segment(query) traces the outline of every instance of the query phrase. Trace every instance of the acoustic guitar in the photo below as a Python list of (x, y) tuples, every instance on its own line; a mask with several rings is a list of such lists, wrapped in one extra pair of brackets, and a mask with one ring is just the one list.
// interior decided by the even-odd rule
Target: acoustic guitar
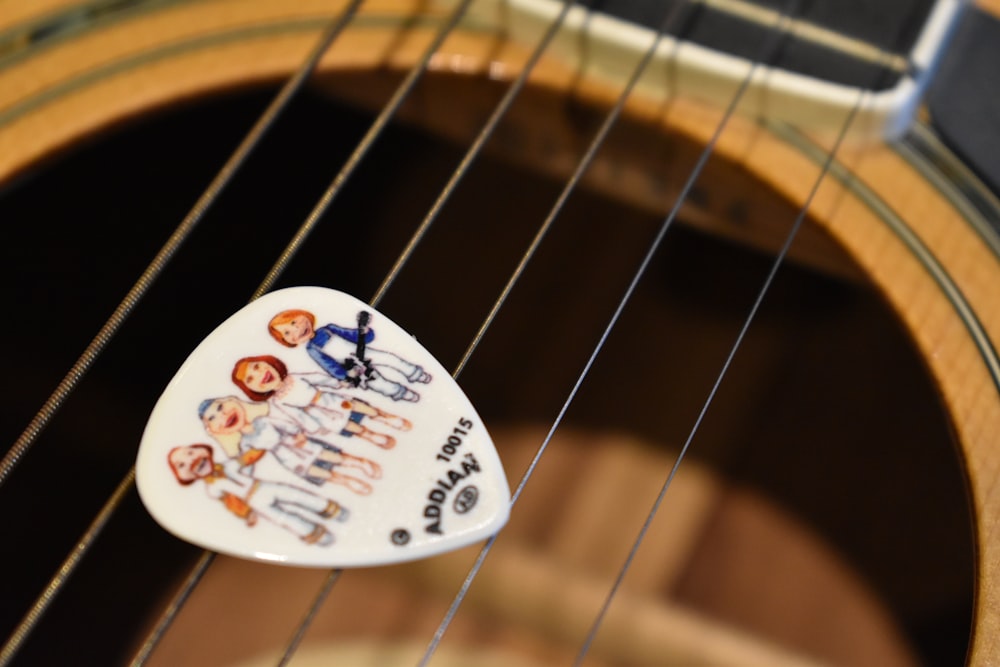
[[(996, 198), (941, 142), (914, 105), (960, 16), (958, 2), (912, 3), (901, 19), (899, 3), (609, 3), (590, 11), (544, 0), (458, 3), (405, 0), (0, 1), (0, 207), (5, 325), (3, 437), (10, 448), (0, 466), (2, 664), (255, 665), (259, 664), (638, 665), (993, 664), (1000, 661), (1000, 543), (998, 537), (1000, 269)], [(262, 291), (304, 283), (336, 288), (367, 300), (409, 331), (455, 373), (493, 435), (513, 488), (530, 472), (505, 527), (463, 590), (482, 546), (406, 565), (332, 572), (250, 563), (208, 554), (165, 533), (140, 506), (130, 472), (148, 412), (183, 359), (216, 325)], [(643, 64), (663, 22), (669, 35)], [(997, 5), (967, 8), (985, 21)]]

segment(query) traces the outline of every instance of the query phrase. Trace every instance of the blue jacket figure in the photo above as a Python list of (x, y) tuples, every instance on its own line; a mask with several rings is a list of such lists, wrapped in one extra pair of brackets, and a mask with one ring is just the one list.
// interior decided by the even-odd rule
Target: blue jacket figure
[(358, 328), (348, 328), (330, 324), (316, 328), (314, 314), (304, 310), (285, 310), (273, 317), (269, 324), (269, 332), (278, 342), (288, 347), (296, 347), (304, 342), (308, 355), (330, 375), (353, 386), (377, 392), (393, 399), (414, 402), (419, 401), (419, 394), (406, 385), (414, 383), (428, 383), (433, 378), (420, 367), (389, 351), (368, 347), (375, 337), (374, 331), (367, 326), (367, 312), (360, 315)]

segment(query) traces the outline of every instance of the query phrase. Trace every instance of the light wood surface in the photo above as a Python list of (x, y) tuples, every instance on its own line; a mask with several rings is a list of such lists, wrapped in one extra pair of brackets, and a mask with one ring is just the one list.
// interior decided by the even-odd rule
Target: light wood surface
[(1000, 1), (996, 0), (976, 0), (976, 6), (989, 12), (995, 15), (1000, 15)]

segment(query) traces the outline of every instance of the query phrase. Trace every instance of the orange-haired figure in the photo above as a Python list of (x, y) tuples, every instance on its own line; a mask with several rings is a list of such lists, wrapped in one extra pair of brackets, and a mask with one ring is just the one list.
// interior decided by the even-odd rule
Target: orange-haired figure
[[(327, 546), (334, 542), (333, 534), (321, 523), (326, 520), (346, 521), (349, 512), (336, 502), (288, 484), (259, 480), (243, 472), (266, 453), (261, 450), (251, 450), (222, 464), (215, 464), (212, 446), (202, 443), (172, 448), (167, 457), (170, 468), (181, 485), (189, 485), (199, 480), (204, 482), (209, 496), (222, 502), (228, 510), (245, 521), (252, 528), (261, 516), (293, 533), (306, 543)], [(316, 520), (310, 520), (305, 516), (313, 516)]]
[[(307, 353), (323, 370), (336, 379), (350, 382), (354, 386), (373, 391), (397, 400), (415, 402), (419, 400), (419, 394), (408, 387), (408, 383), (429, 383), (433, 378), (420, 367), (388, 351), (366, 346), (374, 340), (375, 333), (367, 324), (356, 328), (348, 328), (330, 324), (317, 328), (314, 315), (308, 311), (295, 309), (280, 312), (270, 320), (268, 329), (273, 338), (283, 345), (291, 348), (305, 343)], [(365, 347), (365, 359), (358, 359), (356, 353), (359, 343)]]
[(342, 392), (349, 385), (322, 372), (304, 373), (289, 373), (285, 364), (279, 358), (269, 355), (242, 358), (235, 363), (232, 373), (232, 381), (253, 401), (268, 401), (275, 409), (301, 424), (307, 433), (321, 433), (334, 432), (346, 437), (357, 436), (384, 449), (391, 449), (395, 444), (395, 438), (387, 434), (375, 431), (365, 426), (362, 421), (366, 418), (406, 432), (413, 426), (409, 421)]

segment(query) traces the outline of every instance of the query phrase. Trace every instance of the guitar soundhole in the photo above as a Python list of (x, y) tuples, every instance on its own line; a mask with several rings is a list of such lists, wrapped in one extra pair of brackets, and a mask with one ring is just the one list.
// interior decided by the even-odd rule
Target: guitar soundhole
[[(661, 649), (658, 637), (681, 635), (681, 648), (660, 655), (686, 656), (685, 627), (752, 637), (751, 646), (845, 662), (959, 664), (969, 633), (973, 562), (967, 503), (946, 417), (914, 347), (872, 288), (792, 264), (783, 270), (700, 431), (619, 602), (646, 619), (683, 624), (649, 633), (635, 624), (610, 622), (593, 650), (595, 665), (643, 661), (629, 650)], [(563, 664), (572, 656), (596, 608), (578, 608), (606, 591), (712, 383), (769, 263), (762, 254), (688, 228), (674, 228), (595, 366), (441, 649), (452, 656), (495, 654), (526, 663)], [(299, 101), (180, 252), (0, 494), (4, 516), (2, 629), (7, 634), (128, 469), (151, 405), (185, 356), (218, 322), (244, 304), (370, 121), (367, 115), (312, 93)], [(11, 443), (124, 294), (267, 100), (269, 93), (252, 91), (176, 110), (122, 128), (9, 185), (0, 202), (7, 377), (1, 435)], [(661, 217), (589, 192), (574, 196), (459, 380), (492, 430), (512, 480), (517, 480), (569, 391)], [(478, 162), (380, 305), (449, 367), (455, 365), (562, 186), (550, 177), (490, 157)], [(83, 654), (102, 665), (128, 656), (198, 553), (154, 526), (132, 493), (23, 650), (24, 664), (68, 664)], [(370, 298), (461, 154), (460, 148), (411, 128), (396, 127), (380, 142), (279, 284), (321, 284)], [(165, 664), (219, 664), (283, 646), (323, 574), (218, 560), (155, 656)], [(304, 650), (334, 650), (423, 647), (458, 587), (473, 551), (428, 563), (344, 574), (311, 631)], [(712, 181), (700, 185), (701, 204), (726, 195), (732, 183)], [(667, 153), (683, 141), (664, 138)]]

